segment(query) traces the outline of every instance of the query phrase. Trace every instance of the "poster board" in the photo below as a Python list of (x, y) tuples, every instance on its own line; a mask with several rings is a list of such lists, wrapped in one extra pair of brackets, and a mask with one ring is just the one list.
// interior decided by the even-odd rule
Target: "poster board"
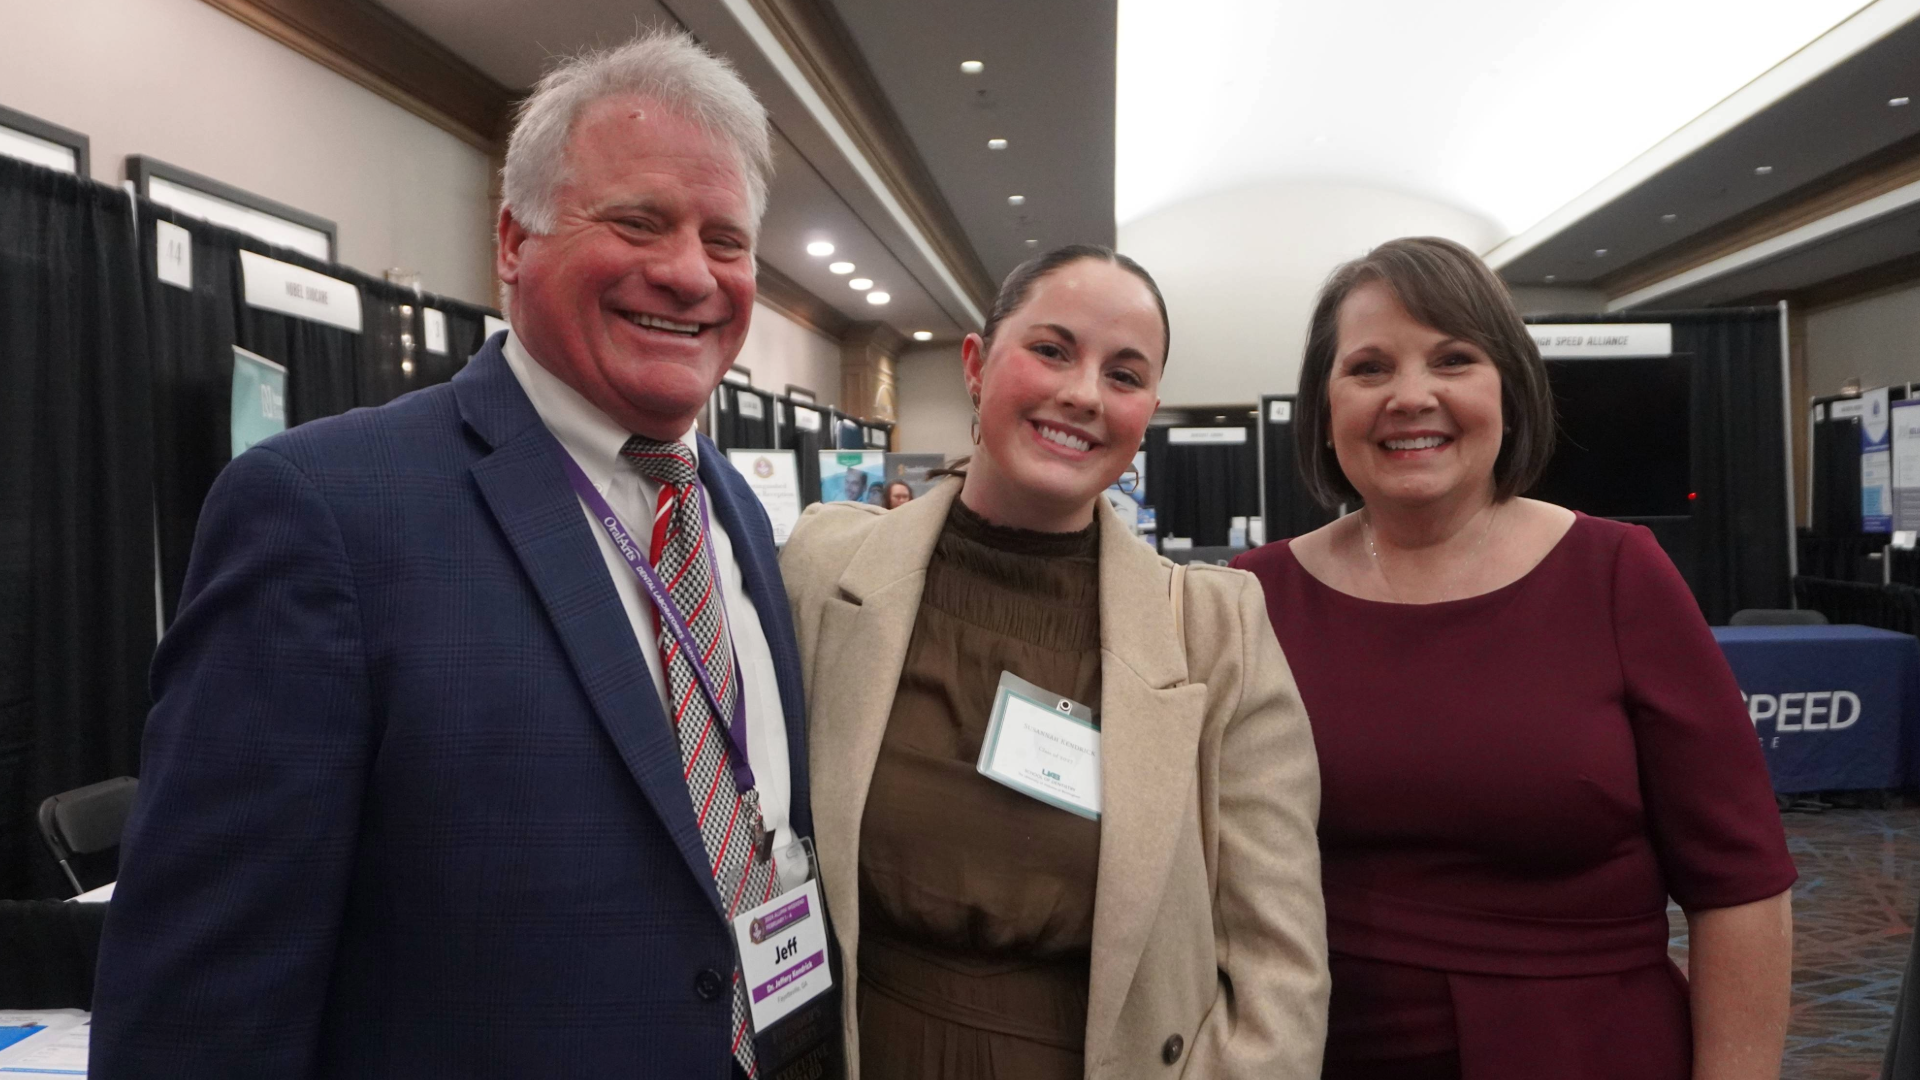
[(230, 455), (236, 458), (253, 445), (286, 429), (286, 367), (237, 346), (233, 348), (234, 357), (230, 404)]
[(1893, 529), (1897, 531), (1920, 530), (1920, 399), (1891, 403), (1889, 426)]
[(878, 504), (885, 479), (885, 453), (880, 451), (819, 451), (820, 479), (820, 501), (848, 501)]
[(727, 452), (729, 460), (759, 500), (768, 515), (776, 545), (784, 545), (796, 524), (802, 509), (798, 462), (792, 450), (732, 449)]
[(1893, 487), (1889, 396), (1887, 387), (1865, 392), (1861, 397), (1861, 529), (1863, 533), (1887, 534), (1893, 530)]

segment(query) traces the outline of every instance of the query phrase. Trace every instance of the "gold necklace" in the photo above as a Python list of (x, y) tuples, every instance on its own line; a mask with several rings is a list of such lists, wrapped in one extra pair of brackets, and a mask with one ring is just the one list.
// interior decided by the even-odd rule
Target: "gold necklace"
[[(1392, 584), (1376, 546), (1371, 525), (1371, 510), (1369, 506), (1362, 509), (1362, 520), (1363, 534), (1371, 561), (1377, 572), (1389, 596), (1396, 602), (1401, 602), (1398, 594)], [(1491, 532), (1491, 527), (1501, 508), (1499, 503), (1493, 503), (1488, 513), (1482, 535), (1470, 551), (1470, 556), (1477, 555), (1484, 546)]]

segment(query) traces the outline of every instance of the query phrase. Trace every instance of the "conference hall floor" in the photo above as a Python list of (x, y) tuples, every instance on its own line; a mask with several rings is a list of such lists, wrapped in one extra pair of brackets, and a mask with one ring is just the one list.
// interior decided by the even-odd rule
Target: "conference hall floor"
[[(1792, 811), (1784, 816), (1789, 845), (1800, 874), (1794, 890), (1795, 947), (1792, 1016), (1782, 1080), (1870, 1080), (1877, 1077), (1910, 946), (1916, 909), (1920, 909), (1920, 807), (1883, 810), (1834, 808), (1815, 813)], [(1684, 968), (1687, 946), (1685, 924), (1677, 910), (1669, 911), (1674, 928), (1671, 952)]]

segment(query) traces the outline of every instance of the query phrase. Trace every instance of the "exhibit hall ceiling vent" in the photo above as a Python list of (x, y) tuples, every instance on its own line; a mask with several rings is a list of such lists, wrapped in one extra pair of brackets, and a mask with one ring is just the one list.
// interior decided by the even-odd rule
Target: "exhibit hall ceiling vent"
[(1480, 215), (1511, 237), (1533, 228), (1869, 6), (1858, 0), (1485, 0), (1470, 4), (1436, 4), (1423, 0), (1377, 0), (1362, 4), (1280, 4), (1259, 0), (1119, 0), (1115, 207), (1121, 225), (1195, 197), (1259, 182), (1320, 181), (1399, 191)]

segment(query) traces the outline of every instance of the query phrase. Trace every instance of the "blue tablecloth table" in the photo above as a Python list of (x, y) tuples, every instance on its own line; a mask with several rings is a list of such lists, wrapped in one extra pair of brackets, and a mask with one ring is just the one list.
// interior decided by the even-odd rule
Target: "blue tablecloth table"
[(1885, 789), (1920, 786), (1920, 640), (1910, 635), (1856, 625), (1719, 627), (1712, 629), (1739, 683), (1767, 759), (1775, 792), (1786, 794), (1827, 790)]

